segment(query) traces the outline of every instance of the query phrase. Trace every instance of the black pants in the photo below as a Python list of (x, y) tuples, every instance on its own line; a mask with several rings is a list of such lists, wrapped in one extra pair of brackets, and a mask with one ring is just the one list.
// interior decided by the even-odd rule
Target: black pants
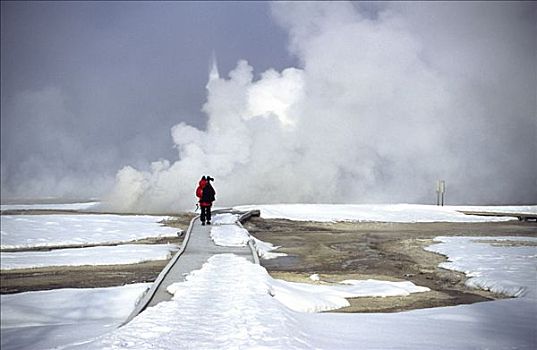
[(203, 224), (206, 220), (207, 222), (211, 221), (211, 207), (209, 206), (202, 206), (201, 209), (201, 218), (200, 218)]

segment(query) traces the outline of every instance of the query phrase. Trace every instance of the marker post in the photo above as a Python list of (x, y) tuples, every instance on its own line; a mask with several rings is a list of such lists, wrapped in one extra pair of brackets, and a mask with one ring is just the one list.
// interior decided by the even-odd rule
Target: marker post
[(437, 191), (436, 189), (437, 195), (437, 206), (444, 206), (444, 195), (446, 187), (445, 184), (445, 180), (439, 180), (437, 183)]

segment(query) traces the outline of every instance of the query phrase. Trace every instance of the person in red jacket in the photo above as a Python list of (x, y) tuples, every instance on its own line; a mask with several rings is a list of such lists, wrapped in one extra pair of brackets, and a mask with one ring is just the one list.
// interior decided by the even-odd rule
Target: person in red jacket
[(201, 208), (201, 220), (203, 226), (206, 221), (209, 226), (211, 223), (211, 209), (212, 203), (215, 199), (215, 191), (210, 182), (215, 180), (213, 177), (207, 176), (203, 176), (196, 190), (196, 195), (199, 199), (199, 203)]

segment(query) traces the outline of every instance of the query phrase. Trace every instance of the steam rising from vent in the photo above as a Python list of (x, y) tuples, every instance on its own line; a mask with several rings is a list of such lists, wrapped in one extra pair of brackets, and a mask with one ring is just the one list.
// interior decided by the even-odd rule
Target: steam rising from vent
[[(520, 14), (495, 6), (483, 8), (475, 4), (464, 6), (464, 15), (457, 24), (460, 35), (454, 39), (447, 19), (461, 11), (448, 4), (427, 5), (428, 16), (415, 21), (422, 8), (408, 10), (395, 4), (368, 17), (350, 3), (278, 3), (272, 8), (275, 19), (290, 32), (290, 51), (300, 59), (301, 67), (281, 71), (269, 70), (254, 80), (253, 69), (244, 59), (224, 79), (213, 63), (207, 88), (208, 95), (203, 110), (209, 118), (205, 131), (182, 123), (173, 127), (171, 132), (179, 160), (154, 162), (147, 173), (128, 166), (118, 172), (115, 188), (105, 203), (117, 211), (167, 211), (193, 208), (195, 204), (194, 190), (200, 177), (207, 174), (214, 175), (218, 206), (258, 203), (310, 202), (334, 203), (409, 202), (434, 203), (436, 179), (446, 179), (450, 189), (446, 196), (446, 203), (530, 201), (537, 199), (535, 175), (535, 145), (527, 144), (528, 140), (535, 142), (535, 94), (526, 87), (535, 87), (535, 64), (530, 62), (533, 56), (515, 28), (503, 30), (503, 37), (490, 36), (486, 31), (503, 26)], [(483, 60), (474, 45), (484, 45), (480, 36), (487, 36), (486, 44), (492, 52)], [(520, 55), (520, 67), (507, 64), (509, 53)], [(518, 84), (505, 84), (505, 77), (517, 78)], [(513, 123), (520, 129), (519, 133), (507, 132)], [(505, 154), (507, 148), (526, 151)], [(520, 72), (529, 67), (534, 72)], [(517, 104), (506, 103), (516, 98)]]

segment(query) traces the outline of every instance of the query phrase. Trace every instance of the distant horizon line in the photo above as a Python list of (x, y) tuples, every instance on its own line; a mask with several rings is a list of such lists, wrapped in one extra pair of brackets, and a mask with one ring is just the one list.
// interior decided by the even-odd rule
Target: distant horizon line
[[(80, 197), (45, 196), (41, 197), (22, 197), (0, 198), (0, 205), (12, 205), (53, 204), (69, 204), (80, 203), (103, 202), (101, 198), (94, 197), (86, 198)], [(317, 202), (289, 202), (267, 203), (258, 203), (236, 204), (232, 206), (266, 205), (307, 204), (332, 205), (388, 205), (403, 204), (426, 205), (438, 206), (431, 201), (431, 203), (413, 202), (383, 202), (339, 203)], [(537, 201), (533, 203), (529, 202), (505, 203), (500, 204), (496, 203), (475, 204), (477, 203), (445, 203), (444, 206), (528, 206), (537, 205)]]

